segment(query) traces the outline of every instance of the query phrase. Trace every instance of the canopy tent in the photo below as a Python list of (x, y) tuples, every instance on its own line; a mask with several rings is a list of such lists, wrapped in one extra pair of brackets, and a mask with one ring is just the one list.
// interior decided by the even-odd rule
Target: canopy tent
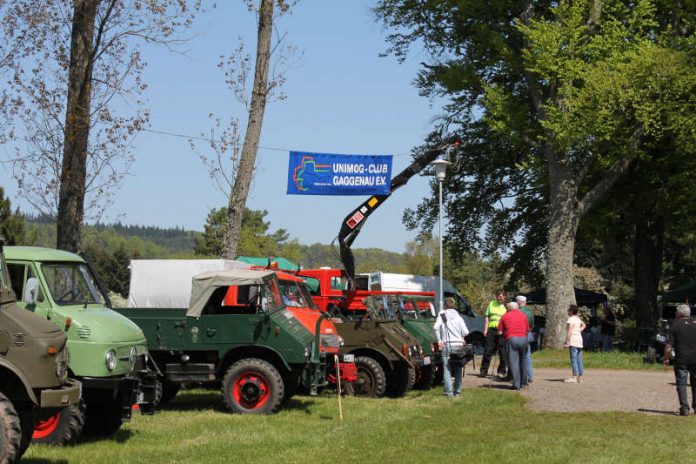
[(249, 285), (258, 285), (263, 284), (266, 279), (269, 279), (276, 275), (274, 271), (239, 269), (232, 269), (228, 270), (208, 271), (194, 276), (192, 280), (192, 286), (190, 302), (187, 312), (187, 316), (200, 317), (208, 301), (215, 290), (221, 287)]
[(685, 303), (687, 302), (692, 303), (696, 302), (696, 282), (692, 282), (665, 293), (662, 296), (662, 302), (667, 303)]
[[(601, 293), (575, 288), (575, 293), (576, 305), (581, 306), (594, 307), (608, 302), (607, 295)], [(546, 305), (546, 288), (535, 290), (524, 295), (527, 299), (527, 304)]]
[[(254, 266), (261, 266), (266, 267), (269, 263), (269, 258), (263, 257), (256, 257), (240, 256), (235, 259), (238, 261), (248, 263)], [(286, 259), (281, 257), (273, 257), (273, 261), (278, 264), (278, 269), (282, 270), (295, 271), (299, 269), (297, 265)]]

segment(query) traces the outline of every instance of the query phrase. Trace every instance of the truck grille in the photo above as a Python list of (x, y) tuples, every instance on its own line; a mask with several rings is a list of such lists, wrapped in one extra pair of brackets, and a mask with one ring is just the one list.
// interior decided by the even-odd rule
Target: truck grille
[(91, 335), (91, 329), (87, 326), (81, 326), (77, 331), (80, 338), (89, 338)]
[(20, 347), (24, 346), (26, 342), (25, 340), (26, 336), (24, 333), (15, 333), (14, 336), (14, 342), (15, 346)]

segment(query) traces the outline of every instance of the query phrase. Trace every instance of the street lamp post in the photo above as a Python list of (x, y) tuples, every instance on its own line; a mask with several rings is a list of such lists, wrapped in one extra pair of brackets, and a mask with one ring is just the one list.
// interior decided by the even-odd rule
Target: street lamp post
[[(436, 173), (436, 177), (439, 188), (439, 219), (438, 224), (439, 246), (439, 296), (438, 315), (443, 309), (444, 302), (443, 279), (443, 238), (442, 233), (443, 211), (443, 183), (445, 179), (446, 171), (447, 166), (451, 164), (450, 162), (441, 158), (439, 158), (430, 164), (434, 166)], [(450, 148), (448, 148), (447, 152), (448, 156)]]

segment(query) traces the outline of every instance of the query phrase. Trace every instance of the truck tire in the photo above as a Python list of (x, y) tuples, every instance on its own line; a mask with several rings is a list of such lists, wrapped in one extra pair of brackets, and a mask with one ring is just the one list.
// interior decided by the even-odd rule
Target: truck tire
[(286, 404), (297, 392), (300, 385), (300, 380), (301, 380), (299, 376), (289, 376), (284, 382), (284, 395), (281, 404)]
[(414, 388), (420, 390), (427, 390), (433, 387), (435, 372), (433, 364), (425, 366), (420, 367), (417, 373), (417, 378), (415, 383)]
[(415, 369), (405, 364), (400, 364), (391, 373), (388, 386), (387, 387), (387, 395), (391, 397), (400, 397), (405, 395), (412, 387), (415, 381)]
[(247, 358), (236, 362), (230, 366), (223, 379), (222, 388), (222, 394), (226, 405), (232, 412), (244, 414), (268, 414), (274, 412), (280, 405), (285, 395), (283, 379), (277, 369), (271, 364), (263, 360), (255, 358)]
[(81, 399), (78, 404), (69, 405), (52, 414), (48, 414), (39, 412), (34, 422), (34, 430), (32, 436), (32, 443), (48, 444), (60, 446), (75, 442), (81, 437), (85, 423), (85, 404)]
[(356, 356), (355, 361), (357, 369), (357, 380), (351, 384), (354, 395), (360, 397), (367, 397), (376, 398), (381, 397), (385, 394), (386, 388), (386, 377), (383, 369), (379, 363), (373, 358), (366, 356)]
[(177, 395), (181, 388), (181, 384), (171, 382), (166, 380), (161, 383), (162, 387), (161, 405), (166, 405), (172, 401)]
[(118, 398), (105, 401), (98, 401), (86, 403), (86, 419), (83, 434), (85, 435), (101, 437), (110, 436), (116, 433), (120, 429), (122, 422), (121, 415), (120, 394)]
[(20, 456), (21, 430), (20, 419), (13, 405), (7, 397), (0, 393), (0, 464), (12, 464), (19, 460)]
[(17, 460), (19, 460), (25, 453), (32, 441), (32, 437), (34, 428), (34, 415), (33, 411), (34, 407), (32, 404), (26, 404), (16, 408), (20, 422), (21, 431), (20, 444)]

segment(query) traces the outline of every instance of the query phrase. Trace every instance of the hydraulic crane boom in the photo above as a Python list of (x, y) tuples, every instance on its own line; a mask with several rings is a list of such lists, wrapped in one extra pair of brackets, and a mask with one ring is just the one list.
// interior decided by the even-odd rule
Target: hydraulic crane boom
[(349, 289), (354, 289), (355, 267), (354, 256), (351, 247), (369, 216), (389, 198), (393, 192), (407, 183), (413, 176), (417, 174), (433, 161), (447, 148), (453, 146), (457, 146), (461, 143), (457, 141), (442, 147), (427, 151), (415, 159), (411, 164), (392, 179), (390, 186), (390, 193), (386, 195), (375, 195), (370, 197), (347, 215), (342, 222), (338, 237), (341, 261), (345, 270)]

